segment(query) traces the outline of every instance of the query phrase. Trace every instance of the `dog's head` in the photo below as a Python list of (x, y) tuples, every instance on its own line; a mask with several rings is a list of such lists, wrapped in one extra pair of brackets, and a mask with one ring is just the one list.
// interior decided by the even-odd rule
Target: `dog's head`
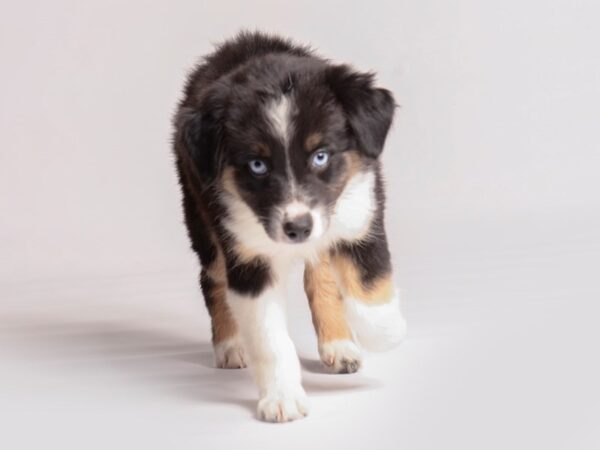
[[(203, 93), (197, 105), (186, 109), (182, 117), (182, 139), (201, 182), (219, 190), (233, 220), (241, 230), (259, 222), (271, 241), (291, 244), (316, 241), (327, 232), (340, 197), (356, 177), (372, 169), (375, 161), (380, 154), (393, 117), (395, 103), (389, 91), (374, 87), (372, 74), (359, 73), (347, 66), (331, 65), (313, 58), (268, 55), (233, 72)], [(362, 214), (357, 204), (356, 214)]]

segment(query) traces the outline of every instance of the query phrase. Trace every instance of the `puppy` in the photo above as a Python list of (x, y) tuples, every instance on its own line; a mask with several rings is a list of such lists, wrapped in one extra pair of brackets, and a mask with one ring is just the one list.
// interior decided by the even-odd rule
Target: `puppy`
[(393, 118), (395, 103), (390, 91), (373, 86), (373, 75), (358, 72), (346, 65), (337, 65), (315, 55), (310, 49), (280, 38), (259, 33), (242, 33), (206, 56), (189, 77), (174, 120), (174, 151), (182, 193), (185, 219), (193, 250), (198, 254), (202, 268), (200, 276), (201, 287), (212, 322), (212, 339), (218, 368), (241, 368), (249, 364), (259, 389), (258, 416), (264, 420), (282, 422), (305, 417), (309, 408), (295, 347), (288, 334), (284, 306), (284, 286), (291, 263), (299, 259), (305, 261), (304, 285), (316, 330), (321, 360), (335, 373), (354, 373), (361, 365), (360, 347), (370, 350), (384, 350), (398, 344), (405, 332), (405, 323), (400, 312), (398, 293), (392, 281), (392, 269), (384, 225), (384, 193), (379, 158)]

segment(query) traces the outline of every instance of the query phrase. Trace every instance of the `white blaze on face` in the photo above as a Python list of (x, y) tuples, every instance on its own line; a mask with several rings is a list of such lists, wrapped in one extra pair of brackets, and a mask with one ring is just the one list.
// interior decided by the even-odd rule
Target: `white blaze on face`
[(292, 219), (310, 212), (309, 206), (302, 202), (296, 200), (289, 203), (283, 207), (284, 216), (288, 219)]
[(305, 203), (298, 200), (298, 189), (296, 180), (293, 173), (291, 165), (289, 144), (293, 130), (292, 129), (292, 122), (293, 106), (291, 98), (287, 95), (283, 95), (268, 105), (266, 110), (266, 114), (270, 121), (273, 131), (281, 140), (285, 154), (286, 173), (289, 184), (289, 192), (290, 196), (293, 200), (281, 207), (282, 226), (286, 220), (292, 220), (307, 213), (311, 215), (313, 225), (311, 233), (308, 241), (313, 241), (319, 238), (323, 235), (325, 226), (321, 211), (313, 210)]
[(271, 122), (271, 124), (276, 135), (280, 136), (287, 152), (289, 142), (290, 134), (291, 110), (291, 105), (290, 98), (284, 94), (283, 96), (269, 104), (266, 111), (267, 115)]
[(286, 174), (290, 184), (290, 191), (293, 197), (296, 191), (296, 181), (293, 174), (289, 151), (289, 144), (292, 133), (292, 113), (293, 106), (290, 97), (286, 95), (283, 95), (276, 100), (267, 105), (266, 114), (270, 121), (275, 135), (279, 137), (283, 146), (285, 154)]

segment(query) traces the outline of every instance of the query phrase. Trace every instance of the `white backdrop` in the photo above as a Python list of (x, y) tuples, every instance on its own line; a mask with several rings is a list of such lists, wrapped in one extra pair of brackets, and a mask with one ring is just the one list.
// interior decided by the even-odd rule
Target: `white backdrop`
[[(596, 2), (443, 2), (297, 2), (286, 5), (276, 1), (164, 2), (58, 2), (6, 3), (0, 16), (1, 71), (0, 76), (0, 239), (2, 243), (0, 280), (11, 281), (107, 273), (171, 271), (188, 267), (190, 260), (181, 220), (177, 188), (170, 153), (170, 119), (185, 76), (198, 57), (243, 26), (277, 32), (314, 45), (324, 55), (379, 73), (380, 83), (393, 91), (401, 107), (384, 155), (390, 195), (389, 227), (396, 231), (396, 254), (416, 239), (430, 240), (448, 224), (479, 230), (479, 224), (533, 227), (536, 235), (551, 226), (553, 242), (585, 230), (585, 223), (598, 222), (600, 207), (598, 173), (598, 120), (600, 116), (600, 60), (597, 46), (600, 36), (596, 22), (600, 9)], [(452, 238), (472, 240), (470, 232)]]
[[(598, 287), (600, 207), (600, 51), (600, 3), (593, 1), (372, 1), (358, 2), (340, 1), (75, 1), (3, 2), (0, 10), (0, 299), (7, 311), (50, 311), (67, 300), (69, 313), (84, 314), (76, 306), (90, 298), (103, 314), (125, 315), (123, 305), (150, 302), (166, 314), (206, 318), (196, 286), (197, 265), (185, 235), (170, 147), (171, 117), (187, 72), (201, 55), (243, 27), (279, 33), (313, 45), (323, 55), (378, 73), (379, 84), (392, 90), (400, 107), (384, 153), (389, 196), (387, 226), (412, 332), (405, 351), (424, 372), (413, 376), (397, 368), (394, 376), (424, 381), (397, 405), (409, 405), (412, 411), (394, 411), (414, 448), (436, 448), (459, 435), (460, 424), (472, 421), (484, 438), (502, 432), (481, 421), (481, 411), (497, 422), (543, 416), (544, 421), (530, 427), (526, 448), (582, 448), (600, 441), (593, 419), (600, 410), (600, 394), (593, 381), (600, 371), (590, 356), (597, 350)], [(167, 297), (174, 291), (148, 288), (155, 279), (182, 280), (188, 293), (180, 303)], [(491, 408), (478, 393), (459, 397), (468, 386), (503, 385), (506, 390), (490, 394)], [(487, 344), (463, 350), (479, 340), (482, 328), (498, 332), (490, 345), (499, 361), (487, 360)], [(511, 421), (508, 434), (496, 444), (516, 448), (507, 438), (526, 429)], [(450, 329), (471, 336), (448, 351)], [(120, 293), (111, 301), (95, 280), (106, 280)], [(76, 295), (46, 294), (51, 289), (79, 286)], [(541, 445), (538, 436), (546, 430), (558, 432)], [(459, 413), (443, 409), (454, 403), (468, 405)], [(449, 372), (449, 386), (430, 376)], [(17, 316), (5, 315), (4, 326), (17, 326)], [(122, 293), (118, 280), (137, 280)], [(431, 367), (420, 360), (436, 349)], [(552, 395), (562, 415), (545, 403)], [(173, 362), (167, 360), (157, 363), (164, 372)], [(473, 448), (483, 448), (471, 430)], [(505, 403), (512, 393), (520, 406)], [(395, 398), (383, 390), (382, 403)], [(445, 421), (444, 410), (458, 422)], [(526, 381), (511, 378), (517, 373), (524, 374)], [(46, 318), (31, 333), (40, 333)], [(543, 358), (531, 367), (532, 355)], [(308, 331), (307, 320), (297, 327)]]

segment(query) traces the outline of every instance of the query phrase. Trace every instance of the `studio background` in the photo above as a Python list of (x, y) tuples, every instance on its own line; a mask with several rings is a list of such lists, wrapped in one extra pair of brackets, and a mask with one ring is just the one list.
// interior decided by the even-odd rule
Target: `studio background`
[[(128, 1), (61, 1), (4, 3), (0, 7), (0, 387), (3, 448), (34, 448), (42, 442), (62, 448), (121, 448), (127, 444), (152, 448), (214, 448), (262, 442), (263, 448), (338, 445), (348, 448), (522, 448), (591, 449), (600, 446), (600, 402), (598, 344), (600, 225), (599, 138), (600, 100), (599, 3), (590, 1), (420, 2)], [(185, 234), (170, 144), (171, 119), (187, 73), (200, 56), (243, 28), (274, 32), (311, 45), (323, 56), (377, 73), (378, 84), (391, 90), (400, 106), (383, 155), (388, 195), (386, 224), (410, 330), (406, 343), (394, 352), (370, 357), (362, 374), (340, 378), (320, 373), (308, 313), (299, 282), (291, 285), (290, 326), (301, 356), (314, 412), (305, 420), (278, 428), (255, 421), (252, 411), (255, 395), (248, 373), (212, 370), (207, 316), (197, 284), (198, 265)]]

